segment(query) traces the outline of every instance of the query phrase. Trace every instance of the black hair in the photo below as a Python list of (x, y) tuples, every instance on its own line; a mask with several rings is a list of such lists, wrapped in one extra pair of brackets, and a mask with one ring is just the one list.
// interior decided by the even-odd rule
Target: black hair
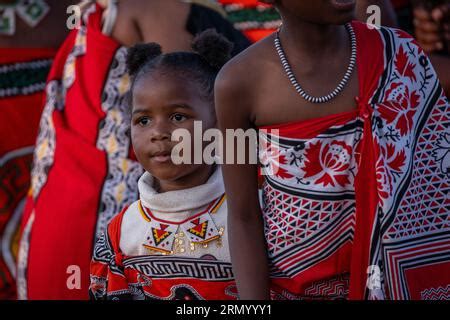
[(231, 53), (233, 48), (233, 44), (213, 29), (208, 29), (197, 35), (194, 39), (191, 46), (194, 52), (176, 52), (163, 54), (161, 46), (157, 43), (139, 44), (128, 49), (127, 64), (128, 71), (131, 77), (131, 87), (130, 94), (132, 95), (133, 90), (136, 83), (142, 76), (156, 70), (161, 71), (174, 71), (178, 75), (185, 77), (197, 83), (207, 99), (213, 99), (213, 92), (215, 79), (222, 66), (231, 58)]

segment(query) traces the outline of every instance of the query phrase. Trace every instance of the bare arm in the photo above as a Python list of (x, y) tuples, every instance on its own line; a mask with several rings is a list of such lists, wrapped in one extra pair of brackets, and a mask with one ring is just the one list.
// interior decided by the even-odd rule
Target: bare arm
[(190, 3), (185, 3), (175, 0), (154, 0), (150, 1), (134, 0), (121, 0), (118, 4), (118, 15), (112, 33), (112, 37), (125, 46), (132, 46), (138, 43), (156, 42), (160, 44), (165, 52), (180, 51), (191, 51), (191, 46), (192, 36), (186, 29), (186, 25), (191, 7)]
[(369, 16), (367, 12), (367, 8), (372, 5), (376, 5), (380, 7), (381, 11), (381, 25), (389, 27), (397, 27), (398, 24), (395, 12), (393, 6), (389, 0), (358, 0), (357, 3), (356, 13), (357, 19), (361, 21), (366, 22)]
[[(229, 242), (234, 275), (236, 280), (240, 298), (246, 300), (252, 299), (260, 300), (269, 299), (269, 274), (262, 216), (259, 205), (257, 181), (257, 166), (248, 164), (243, 165), (235, 164), (225, 164), (223, 168), (223, 172), (228, 202), (228, 222)], [(249, 105), (248, 90), (236, 83), (236, 79), (240, 79), (241, 75), (223, 70), (219, 76), (215, 87), (216, 109), (219, 126), (225, 136), (225, 129), (236, 129), (240, 128), (244, 130), (251, 128)], [(236, 156), (236, 147), (233, 148)], [(225, 154), (229, 150), (225, 149)]]

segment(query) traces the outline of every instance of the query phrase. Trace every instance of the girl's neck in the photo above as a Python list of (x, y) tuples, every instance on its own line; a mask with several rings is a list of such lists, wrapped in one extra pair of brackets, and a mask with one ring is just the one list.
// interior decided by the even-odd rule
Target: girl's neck
[(350, 47), (350, 40), (344, 25), (329, 25), (314, 23), (283, 15), (283, 24), (280, 31), (280, 38), (284, 48), (288, 48), (291, 57), (299, 59), (307, 63), (314, 63), (314, 61), (319, 61), (323, 64), (323, 59), (329, 56), (332, 56), (339, 52)]
[(214, 172), (215, 170), (215, 166), (208, 165), (201, 168), (181, 178), (174, 181), (154, 180), (155, 185), (153, 186), (158, 193), (162, 193), (171, 191), (175, 191), (192, 188), (205, 184)]

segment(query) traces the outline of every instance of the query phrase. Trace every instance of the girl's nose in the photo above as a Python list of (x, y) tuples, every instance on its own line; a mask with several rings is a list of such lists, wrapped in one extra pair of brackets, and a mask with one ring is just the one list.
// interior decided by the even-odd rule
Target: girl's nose
[(153, 124), (151, 139), (152, 142), (156, 141), (167, 140), (171, 141), (171, 133), (170, 124), (165, 121), (155, 121)]

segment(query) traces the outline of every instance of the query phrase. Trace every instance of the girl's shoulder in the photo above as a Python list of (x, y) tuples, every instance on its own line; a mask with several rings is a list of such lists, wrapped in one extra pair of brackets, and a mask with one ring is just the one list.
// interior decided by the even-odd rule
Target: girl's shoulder
[(254, 92), (259, 86), (260, 82), (266, 80), (270, 75), (274, 65), (275, 58), (273, 50), (273, 35), (271, 35), (253, 44), (234, 57), (222, 68), (217, 77), (216, 82), (216, 92), (220, 91), (224, 92), (231, 97), (234, 95), (241, 97), (250, 97), (249, 93)]
[(107, 231), (109, 238), (111, 241), (114, 247), (118, 249), (119, 247), (120, 240), (122, 231), (122, 225), (124, 218), (125, 214), (130, 211), (130, 209), (134, 204), (134, 203), (129, 206), (124, 207), (121, 212), (114, 216), (110, 222), (107, 227)]

